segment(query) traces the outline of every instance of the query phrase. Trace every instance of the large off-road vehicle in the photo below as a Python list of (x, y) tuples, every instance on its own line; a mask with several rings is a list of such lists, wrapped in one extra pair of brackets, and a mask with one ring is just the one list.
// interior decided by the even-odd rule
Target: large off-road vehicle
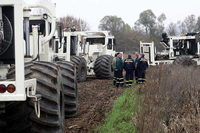
[(64, 43), (61, 44), (57, 55), (60, 60), (65, 60), (65, 57), (62, 57), (66, 54), (64, 53), (68, 53), (68, 58), (70, 58), (72, 62), (76, 64), (77, 75), (77, 79), (80, 81), (84, 81), (86, 78), (86, 76), (96, 75), (97, 78), (112, 78), (114, 74), (113, 68), (111, 67), (114, 55), (115, 55), (115, 48), (116, 46), (114, 36), (110, 35), (110, 31), (103, 31), (93, 32), (89, 31), (81, 32), (75, 31), (75, 28), (71, 28), (70, 32), (64, 32)]
[[(61, 26), (57, 25), (55, 13), (55, 4), (50, 3), (48, 4), (42, 4), (28, 5), (21, 0), (1, 0), (0, 3), (0, 80), (0, 133), (13, 133), (17, 132), (22, 133), (36, 132), (40, 133), (63, 133), (65, 128), (65, 117), (71, 117), (76, 116), (78, 107), (77, 98), (77, 86), (75, 64), (67, 61), (56, 61), (55, 53), (58, 51), (57, 42), (59, 39), (53, 37), (57, 28), (58, 30), (58, 37), (62, 38), (61, 30)], [(31, 14), (32, 8), (41, 8), (46, 9), (47, 13), (37, 16)]]
[(143, 54), (144, 52), (146, 57), (149, 61), (150, 66), (151, 65), (168, 64), (173, 64), (171, 63), (189, 66), (192, 65), (199, 65), (200, 63), (200, 57), (199, 59), (200, 51), (200, 34), (199, 32), (195, 33), (196, 32), (192, 33), (187, 33), (181, 36), (169, 36), (165, 33), (162, 34), (162, 38), (160, 43), (164, 48), (165, 49), (161, 52), (156, 52), (156, 47), (154, 46), (154, 42), (150, 43), (146, 43), (140, 42), (140, 50)]

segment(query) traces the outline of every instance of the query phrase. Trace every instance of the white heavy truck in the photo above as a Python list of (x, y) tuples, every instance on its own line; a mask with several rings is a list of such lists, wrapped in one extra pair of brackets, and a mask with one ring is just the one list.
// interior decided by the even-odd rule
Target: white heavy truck
[[(71, 117), (76, 116), (78, 108), (77, 97), (77, 85), (75, 64), (67, 61), (56, 61), (55, 55), (58, 50), (57, 41), (62, 41), (59, 39), (54, 37), (57, 26), (60, 31), (62, 31), (61, 27), (56, 25), (55, 4), (50, 3), (48, 4), (38, 4), (28, 5), (21, 0), (2, 0), (0, 3), (0, 80), (0, 132), (12, 133), (16, 132), (23, 133), (35, 132), (42, 133), (63, 133), (65, 128), (65, 117)], [(39, 15), (40, 17), (31, 14), (32, 8), (42, 8), (46, 10), (48, 14)], [(58, 32), (58, 37), (62, 39), (62, 33)]]
[(189, 66), (192, 65), (199, 65), (200, 63), (200, 57), (199, 59), (200, 51), (200, 34), (199, 32), (195, 33), (187, 33), (181, 36), (167, 36), (166, 32), (162, 34), (162, 38), (160, 43), (164, 48), (165, 49), (161, 52), (156, 52), (156, 48), (154, 44), (154, 42), (150, 43), (146, 43), (140, 42), (140, 52), (145, 53), (145, 55), (148, 60), (150, 65), (169, 64), (177, 64)]
[[(86, 76), (96, 75), (97, 78), (112, 78), (114, 75), (114, 71), (112, 67), (112, 62), (116, 52), (115, 53), (115, 48), (116, 46), (114, 36), (110, 35), (110, 31), (106, 31), (90, 32), (92, 31), (79, 32), (74, 30), (70, 30), (73, 32), (64, 32), (64, 43), (61, 45), (57, 55), (60, 60), (70, 60), (76, 64), (77, 69), (77, 80), (82, 81), (86, 80)], [(62, 56), (66, 54), (65, 53), (68, 53), (67, 59), (66, 59)]]

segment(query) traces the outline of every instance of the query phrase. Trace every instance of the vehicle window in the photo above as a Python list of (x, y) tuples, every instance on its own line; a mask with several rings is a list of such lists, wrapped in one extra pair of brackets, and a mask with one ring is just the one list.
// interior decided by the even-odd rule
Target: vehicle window
[(111, 50), (112, 48), (112, 39), (109, 39), (107, 47), (107, 49)]

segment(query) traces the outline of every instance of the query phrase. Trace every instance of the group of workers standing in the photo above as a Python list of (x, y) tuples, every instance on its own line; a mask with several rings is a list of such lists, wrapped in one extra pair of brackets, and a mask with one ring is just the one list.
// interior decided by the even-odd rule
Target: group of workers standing
[[(143, 53), (139, 54), (139, 52), (135, 52), (136, 60), (132, 59), (131, 54), (129, 54), (127, 60), (126, 58), (123, 63), (122, 56), (122, 54), (121, 53), (117, 53), (113, 61), (114, 74), (113, 85), (117, 87), (118, 88), (119, 86), (123, 87), (124, 85), (123, 70), (127, 71), (126, 72), (126, 87), (131, 87), (134, 81), (134, 72), (135, 74), (135, 79), (137, 84), (144, 84), (146, 82), (146, 78), (145, 76), (146, 70), (148, 67), (148, 63), (147, 59), (144, 58), (145, 55)], [(141, 54), (141, 58), (140, 56)]]

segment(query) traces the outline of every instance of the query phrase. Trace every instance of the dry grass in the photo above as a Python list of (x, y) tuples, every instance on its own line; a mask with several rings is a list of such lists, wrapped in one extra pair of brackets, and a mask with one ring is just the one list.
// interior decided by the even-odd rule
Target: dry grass
[(165, 65), (157, 67), (149, 68), (148, 72), (147, 83), (140, 87), (140, 93), (145, 97), (141, 102), (141, 108), (138, 112), (137, 123), (139, 133), (181, 133), (191, 133), (200, 132), (200, 110), (199, 105), (200, 97), (199, 92), (200, 94), (200, 68), (186, 67), (177, 66), (169, 65), (171, 66)]

